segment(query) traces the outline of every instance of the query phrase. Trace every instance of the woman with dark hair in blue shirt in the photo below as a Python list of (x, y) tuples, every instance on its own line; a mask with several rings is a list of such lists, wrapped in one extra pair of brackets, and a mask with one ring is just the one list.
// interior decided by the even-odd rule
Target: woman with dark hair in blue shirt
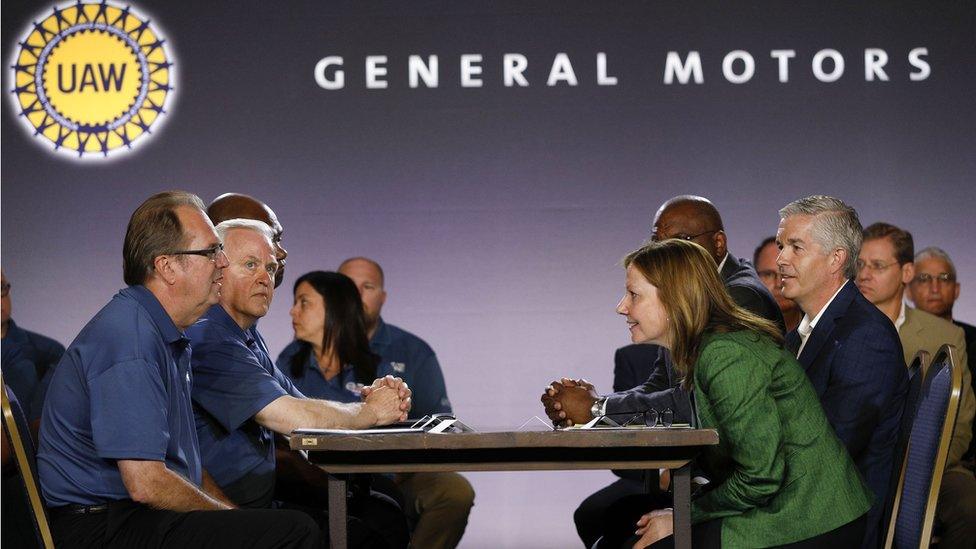
[(296, 341), (287, 347), (278, 358), (278, 367), (289, 376), (303, 393), (310, 397), (345, 402), (359, 401), (362, 387), (370, 384), (375, 379), (379, 357), (370, 351), (361, 297), (355, 283), (344, 275), (334, 272), (314, 271), (303, 275), (296, 281), (294, 288), (294, 304), (290, 311)]

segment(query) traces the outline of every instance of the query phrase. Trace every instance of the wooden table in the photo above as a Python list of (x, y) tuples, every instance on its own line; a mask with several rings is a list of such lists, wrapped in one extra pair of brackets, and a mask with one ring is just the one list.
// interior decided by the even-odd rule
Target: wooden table
[(503, 432), (372, 434), (304, 434), (291, 436), (291, 448), (309, 452), (309, 459), (329, 473), (329, 500), (330, 542), (333, 549), (346, 548), (346, 474), (457, 471), (519, 471), (542, 470), (646, 469), (668, 468), (673, 470), (675, 548), (691, 549), (690, 507), (690, 462), (705, 446), (718, 444), (718, 433), (711, 429), (628, 429), (624, 430), (564, 430), (540, 432)]

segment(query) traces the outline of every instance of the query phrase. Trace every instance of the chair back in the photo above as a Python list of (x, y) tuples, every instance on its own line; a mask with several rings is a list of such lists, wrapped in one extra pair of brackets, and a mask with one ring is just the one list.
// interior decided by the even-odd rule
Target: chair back
[[(49, 549), (53, 549), (54, 545), (45, 508), (42, 499), (36, 470), (36, 450), (28, 428), (26, 417), (16, 400), (10, 399), (5, 386), (2, 392), (2, 409), (4, 425), (4, 432), (13, 451), (16, 462), (30, 506), (35, 535), (39, 546)], [(2, 384), (2, 375), (0, 375), (0, 384)]]
[(962, 366), (955, 363), (956, 349), (950, 345), (942, 345), (924, 374), (921, 387), (917, 395), (917, 405), (913, 404), (915, 414), (911, 425), (906, 454), (902, 467), (885, 544), (885, 548), (928, 548), (931, 537), (938, 494), (948, 454), (949, 446), (958, 411), (962, 384)]
[[(908, 443), (917, 409), (919, 395), (924, 374), (930, 363), (930, 354), (924, 350), (919, 350), (908, 367), (909, 385), (898, 435), (895, 447), (892, 472), (889, 482), (889, 486), (897, 488), (903, 471)], [(886, 534), (893, 526), (891, 519), (897, 489), (889, 489), (884, 508), (882, 519), (881, 539), (886, 539)]]

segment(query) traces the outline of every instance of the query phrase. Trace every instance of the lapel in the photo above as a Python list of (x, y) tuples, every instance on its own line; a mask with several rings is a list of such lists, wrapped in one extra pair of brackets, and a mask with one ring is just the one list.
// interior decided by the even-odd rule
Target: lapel
[(857, 291), (856, 287), (851, 280), (847, 280), (843, 288), (829, 305), (817, 323), (798, 359), (806, 371), (809, 369), (819, 355), (824, 344), (829, 340), (837, 321), (842, 318), (851, 304)]
[(927, 334), (925, 324), (914, 309), (903, 303), (905, 309), (905, 321), (898, 330), (898, 334), (901, 341), (905, 360), (907, 364), (911, 362), (918, 350), (928, 350), (934, 354), (939, 345), (938, 341), (932, 341), (932, 334)]
[(784, 344), (786, 348), (790, 351), (793, 356), (796, 356), (798, 350), (800, 345), (801, 341), (798, 331), (794, 329), (786, 335)]
[(918, 322), (914, 309), (905, 304), (902, 305), (905, 307), (905, 320), (899, 330), (899, 336), (903, 341), (907, 340), (913, 343), (920, 341), (922, 337), (923, 328), (922, 324)]
[(720, 272), (722, 279), (727, 282), (731, 277), (737, 273), (740, 267), (739, 261), (730, 253), (728, 253), (727, 258), (723, 267)]

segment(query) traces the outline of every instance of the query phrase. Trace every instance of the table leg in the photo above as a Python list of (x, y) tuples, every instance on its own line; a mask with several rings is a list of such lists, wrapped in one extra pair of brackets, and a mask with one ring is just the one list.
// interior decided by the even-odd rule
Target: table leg
[(346, 505), (347, 481), (344, 476), (337, 476), (329, 474), (328, 480), (329, 519), (330, 545), (331, 549), (346, 549), (347, 545), (347, 535), (346, 526), (347, 512)]
[(691, 549), (690, 498), (691, 494), (690, 479), (690, 463), (680, 468), (672, 471), (673, 493), (673, 524), (675, 549)]

